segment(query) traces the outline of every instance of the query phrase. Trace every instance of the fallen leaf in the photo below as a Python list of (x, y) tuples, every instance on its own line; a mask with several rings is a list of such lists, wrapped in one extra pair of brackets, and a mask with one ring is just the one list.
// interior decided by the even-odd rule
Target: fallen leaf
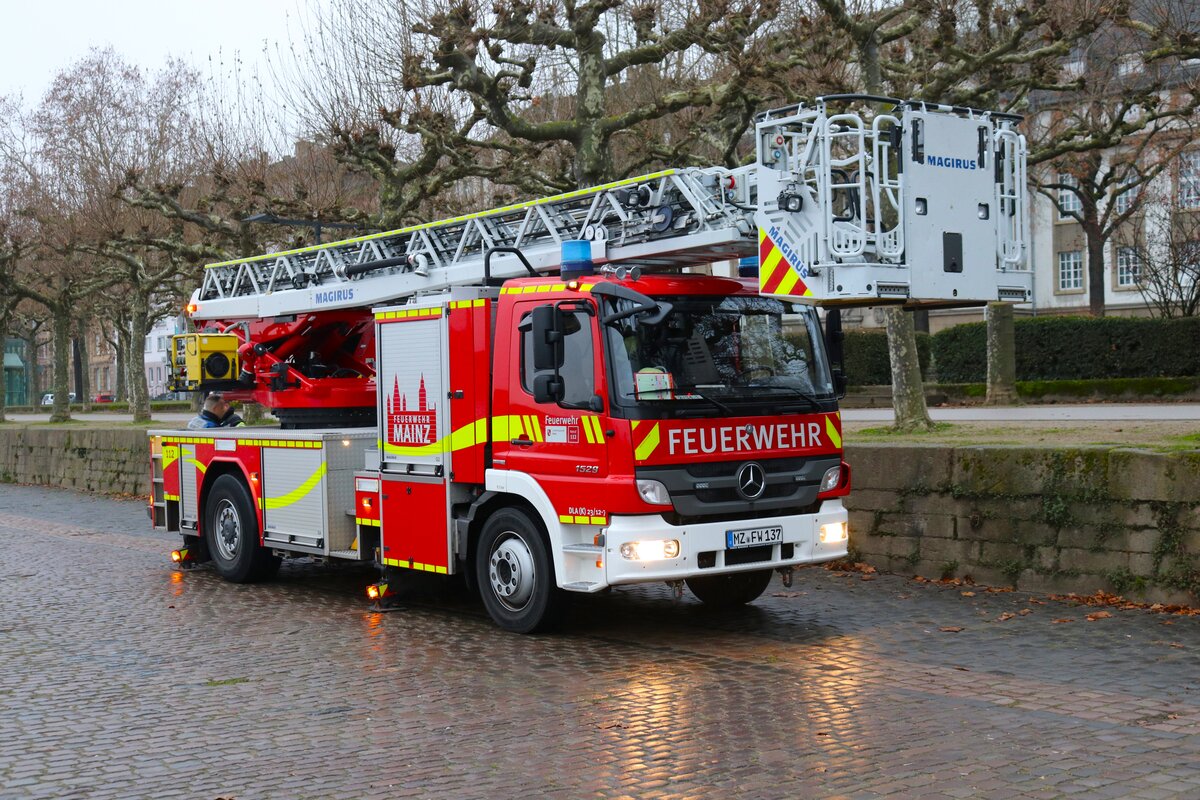
[(773, 597), (791, 598), (805, 596), (807, 592), (797, 591), (786, 591), (782, 592), (777, 592), (772, 594)]
[(1184, 646), (1179, 643), (1173, 642), (1168, 644), (1170, 647), (1179, 649), (1183, 649)]
[(613, 722), (598, 726), (601, 730), (605, 730), (617, 728), (625, 728), (624, 724), (620, 722)]
[(970, 671), (968, 668), (960, 666), (954, 666), (954, 669), (960, 671)]
[(1073, 623), (1075, 620), (1071, 618), (1060, 618), (1052, 621), (1052, 624)]
[(1024, 616), (1028, 615), (1032, 613), (1032, 609), (1025, 608), (1025, 609), (1020, 610), (1018, 613), (1019, 615)]
[(1173, 625), (1175, 624), (1173, 620), (1161, 620), (1160, 623), (1162, 625)]
[(964, 628), (960, 626), (944, 626), (939, 628), (940, 631), (945, 632), (949, 632), (954, 633), (961, 632)]
[(1111, 612), (1105, 611), (1099, 611), (1086, 615), (1086, 619), (1089, 621), (1095, 621), (1100, 619), (1109, 618), (1113, 616)]
[(966, 597), (973, 597), (977, 595), (974, 591), (963, 591), (962, 593), (961, 591), (961, 596)]
[(1009, 593), (1014, 592), (1014, 587), (986, 587), (985, 591), (989, 593)]
[(1030, 604), (1039, 605), (1046, 605), (1046, 602), (1033, 598), (1029, 598), (1028, 601)]
[(867, 574), (869, 575), (862, 575), (860, 579), (862, 581), (872, 581), (876, 579), (876, 576)]
[(1015, 617), (1016, 615), (1011, 612), (1003, 612), (997, 619), (997, 621), (1006, 621)]

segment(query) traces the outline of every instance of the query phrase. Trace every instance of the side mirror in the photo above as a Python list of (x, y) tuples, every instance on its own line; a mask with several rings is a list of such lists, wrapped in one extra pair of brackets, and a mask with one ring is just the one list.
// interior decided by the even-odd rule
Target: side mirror
[(844, 350), (843, 346), (844, 336), (841, 318), (841, 309), (832, 308), (827, 311), (825, 323), (825, 336), (827, 353), (832, 364), (842, 366), (844, 362)]
[(564, 353), (562, 343), (563, 337), (560, 312), (554, 305), (545, 305), (534, 309), (531, 315), (532, 323), (533, 351), (534, 369), (538, 371), (547, 370), (560, 370), (564, 362)]
[(560, 402), (565, 395), (565, 386), (561, 378), (556, 374), (541, 374), (534, 377), (533, 391), (535, 402), (541, 403)]
[(831, 372), (836, 396), (840, 399), (845, 397), (847, 389), (848, 382), (845, 374), (840, 367), (834, 367)]

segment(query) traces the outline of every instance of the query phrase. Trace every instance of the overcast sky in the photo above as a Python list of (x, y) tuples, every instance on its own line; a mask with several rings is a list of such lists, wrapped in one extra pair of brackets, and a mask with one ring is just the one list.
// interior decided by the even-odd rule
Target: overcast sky
[(55, 74), (83, 57), (91, 47), (112, 46), (126, 61), (153, 70), (161, 66), (170, 55), (181, 58), (208, 72), (208, 58), (221, 56), (227, 65), (237, 52), (249, 69), (264, 63), (263, 42), (286, 46), (290, 35), (299, 40), (300, 21), (312, 5), (309, 0), (95, 0), (0, 0), (3, 38), (0, 48), (0, 95), (23, 94), (26, 105), (36, 105)]

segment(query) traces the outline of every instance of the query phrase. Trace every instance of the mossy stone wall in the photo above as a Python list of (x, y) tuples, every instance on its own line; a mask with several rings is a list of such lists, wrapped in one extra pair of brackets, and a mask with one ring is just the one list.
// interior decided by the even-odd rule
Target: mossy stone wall
[(945, 447), (938, 445), (849, 445), (846, 454), (853, 471), (853, 491), (845, 502), (850, 511), (851, 543), (855, 555), (882, 570), (938, 578), (971, 578), (980, 583), (1010, 585), (1029, 591), (1091, 593), (1101, 589), (1148, 602), (1197, 604), (1200, 600), (1200, 452), (1166, 453), (1096, 447), (1063, 449), (1004, 446)]
[(71, 425), (59, 427), (6, 424), (0, 427), (0, 482), (36, 484), (118, 495), (148, 495), (150, 483), (149, 440), (145, 430), (130, 428), (94, 428)]

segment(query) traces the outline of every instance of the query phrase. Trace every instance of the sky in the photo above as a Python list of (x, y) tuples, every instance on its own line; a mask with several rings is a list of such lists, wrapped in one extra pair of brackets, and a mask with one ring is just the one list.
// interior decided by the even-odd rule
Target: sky
[(0, 55), (0, 95), (23, 95), (26, 105), (35, 105), (49, 86), (54, 75), (86, 55), (90, 48), (112, 46), (127, 62), (155, 71), (171, 56), (181, 58), (208, 73), (210, 57), (230, 63), (236, 52), (249, 70), (257, 67), (269, 81), (263, 44), (286, 47), (290, 36), (298, 42), (302, 19), (308, 14), (314, 0), (107, 0), (0, 0), (0, 13), (4, 35)]

